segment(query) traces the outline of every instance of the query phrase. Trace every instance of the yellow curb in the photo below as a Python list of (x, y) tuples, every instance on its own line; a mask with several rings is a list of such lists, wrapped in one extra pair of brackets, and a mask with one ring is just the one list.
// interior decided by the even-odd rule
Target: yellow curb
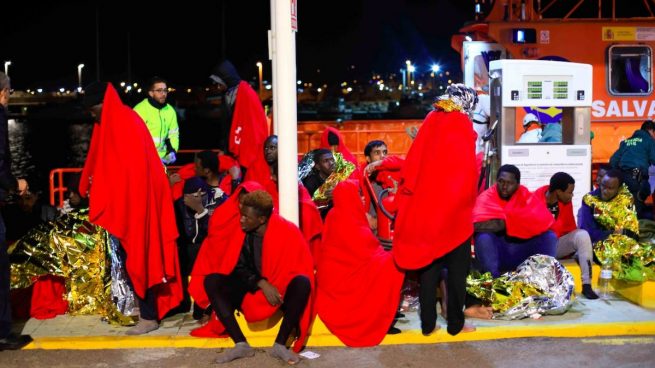
[[(419, 330), (404, 331), (400, 334), (386, 336), (380, 345), (419, 344), (425, 344), (473, 341), (534, 337), (580, 338), (589, 337), (633, 335), (655, 335), (655, 321), (641, 321), (637, 322), (621, 322), (590, 324), (562, 324), (542, 326), (520, 326), (480, 327), (473, 333), (462, 333), (452, 337), (442, 328), (429, 336), (423, 336)], [(230, 338), (198, 338), (186, 336), (75, 336), (73, 337), (47, 337), (37, 338), (23, 349), (43, 349), (47, 350), (66, 349), (77, 350), (100, 349), (174, 348), (226, 348), (234, 346)], [(310, 337), (307, 347), (332, 347), (345, 346), (332, 334), (315, 334)], [(249, 343), (255, 347), (267, 347), (272, 345), (275, 335), (271, 334), (263, 335), (249, 336)]]

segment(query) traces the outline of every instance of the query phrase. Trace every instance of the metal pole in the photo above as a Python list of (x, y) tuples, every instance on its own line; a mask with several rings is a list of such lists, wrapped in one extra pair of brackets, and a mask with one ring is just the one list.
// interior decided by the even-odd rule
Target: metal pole
[[(275, 55), (275, 36), (277, 27), (276, 26), (276, 19), (275, 15), (276, 13), (274, 0), (270, 1), (271, 23), (271, 29), (268, 33), (269, 49), (269, 60), (271, 61), (272, 69), (272, 74), (271, 78), (273, 88), (277, 80), (277, 63)], [(273, 128), (273, 133), (277, 134), (279, 130), (278, 121), (275, 113), (278, 109), (278, 100), (276, 94), (276, 90), (274, 87), (272, 90)]]
[(257, 62), (256, 64), (258, 68), (258, 89), (260, 101), (263, 97), (263, 65), (261, 62)]
[(10, 64), (11, 66), (11, 61), (5, 61), (4, 64), (4, 72), (6, 76), (9, 76), (8, 72), (9, 68)]
[(275, 72), (273, 81), (274, 97), (278, 102), (274, 112), (274, 120), (279, 128), (277, 132), (278, 138), (278, 181), (280, 200), (280, 214), (288, 220), (298, 225), (298, 188), (297, 155), (298, 151), (297, 136), (297, 108), (296, 85), (296, 62), (295, 35), (291, 28), (291, 6), (292, 0), (272, 0), (272, 22), (275, 26), (273, 37), (273, 56)]
[(96, 7), (96, 81), (100, 81), (101, 79), (101, 74), (100, 53), (100, 38), (99, 25), (100, 21), (99, 10), (99, 4), (97, 4)]
[(77, 66), (78, 76), (78, 90), (81, 91), (82, 89), (82, 69), (83, 69), (85, 65), (84, 64), (80, 64)]

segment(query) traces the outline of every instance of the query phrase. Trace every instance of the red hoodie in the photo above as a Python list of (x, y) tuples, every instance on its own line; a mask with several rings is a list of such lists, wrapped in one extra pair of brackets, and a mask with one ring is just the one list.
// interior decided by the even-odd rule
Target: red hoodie
[[(577, 227), (573, 213), (572, 201), (566, 204), (558, 200), (559, 215), (550, 228), (557, 236), (559, 238), (577, 229)], [(545, 208), (547, 208), (546, 197), (546, 193), (549, 189), (549, 185), (546, 185), (536, 190), (533, 194), (534, 196)]]
[(95, 126), (80, 185), (80, 192), (85, 194), (90, 185), (89, 197), (90, 205), (89, 217), (90, 221), (104, 228), (119, 239), (127, 255), (126, 267), (135, 291), (139, 297), (144, 298), (147, 289), (152, 289), (156, 296), (158, 315), (160, 319), (183, 299), (176, 241), (178, 236), (169, 182), (151, 136), (143, 120), (131, 109), (122, 103), (115, 89), (109, 84), (105, 93), (100, 124)]
[(400, 291), (405, 274), (396, 267), (391, 253), (384, 250), (369, 227), (360, 198), (357, 184), (349, 180), (338, 184), (333, 193), (334, 208), (327, 214), (319, 258), (317, 262), (317, 286), (316, 309), (321, 319), (329, 329), (334, 334), (347, 346), (356, 347), (374, 346), (380, 343), (385, 336), (392, 322), (399, 304)]

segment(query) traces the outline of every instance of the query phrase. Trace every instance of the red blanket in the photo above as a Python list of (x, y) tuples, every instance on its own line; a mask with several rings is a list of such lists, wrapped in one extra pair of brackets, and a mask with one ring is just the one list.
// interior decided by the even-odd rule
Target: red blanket
[(160, 318), (183, 299), (176, 241), (177, 231), (169, 182), (148, 130), (140, 117), (131, 109), (123, 104), (114, 88), (110, 84), (105, 94), (100, 124), (95, 126), (92, 143), (87, 158), (80, 187), (85, 193), (92, 179), (89, 193), (90, 207), (89, 217), (90, 221), (104, 228), (119, 239), (127, 254), (126, 268), (136, 293), (143, 298), (147, 289), (152, 288), (156, 295), (158, 314)]
[[(243, 189), (250, 191), (263, 189), (259, 184), (252, 182), (245, 182), (237, 189), (236, 193), (220, 206), (216, 210), (210, 219), (209, 232), (201, 247), (191, 275), (189, 286), (189, 292), (199, 306), (206, 307), (210, 304), (204, 288), (204, 277), (213, 273), (228, 275), (232, 272), (238, 260), (245, 236), (238, 223), (240, 218), (238, 196)], [(307, 243), (296, 226), (274, 213), (270, 218), (263, 242), (262, 265), (262, 275), (284, 295), (288, 283), (298, 274), (308, 277), (314, 289), (313, 262)], [(279, 308), (269, 304), (260, 290), (253, 294), (248, 293), (244, 298), (241, 308), (247, 321), (254, 322), (268, 318)], [(307, 307), (301, 320), (300, 335), (294, 346), (294, 350), (299, 351), (305, 342), (307, 336), (311, 312)], [(222, 332), (214, 328), (215, 333)]]
[(494, 219), (500, 219), (505, 221), (506, 231), (507, 235), (522, 239), (528, 239), (538, 235), (546, 231), (550, 228), (554, 221), (553, 217), (544, 204), (535, 198), (532, 194), (525, 186), (521, 185), (508, 201), (502, 200), (498, 194), (497, 186), (495, 185), (486, 190), (478, 196), (473, 213), (473, 223), (486, 221)]
[(229, 150), (234, 155), (241, 166), (249, 168), (256, 159), (257, 156), (263, 153), (259, 150), (268, 135), (268, 125), (263, 107), (257, 94), (247, 82), (241, 81), (239, 84), (232, 122), (229, 140)]
[[(572, 202), (566, 203), (558, 201), (559, 215), (550, 228), (550, 230), (554, 231), (558, 238), (575, 230), (577, 227), (573, 213), (573, 209)], [(537, 189), (534, 193), (535, 198), (547, 208), (546, 199), (546, 193), (548, 190), (549, 186), (547, 185)]]
[[(383, 159), (381, 164), (376, 168), (374, 181), (380, 185), (384, 189), (392, 189), (400, 183), (402, 166), (403, 166), (405, 160), (398, 156), (388, 156)], [(370, 208), (371, 196), (370, 192), (366, 186), (367, 185), (364, 180), (360, 180), (360, 184), (362, 187), (362, 191), (365, 197), (365, 208)], [(369, 162), (365, 162), (360, 167), (360, 172), (365, 176), (365, 169)]]
[[(172, 190), (173, 200), (176, 200), (182, 197), (184, 185), (185, 181), (190, 178), (196, 176), (195, 163), (190, 163), (181, 167), (177, 172), (180, 176), (182, 180), (172, 185)], [(226, 155), (220, 154), (218, 155), (219, 163), (219, 173), (223, 173), (233, 166), (237, 164), (237, 161)], [(232, 191), (232, 183), (231, 185), (232, 177), (227, 173), (221, 180), (219, 184), (219, 188), (228, 195), (230, 195)]]
[(339, 143), (336, 151), (340, 153), (346, 161), (350, 162), (355, 166), (354, 170), (348, 178), (354, 180), (361, 180), (361, 171), (359, 170), (359, 166), (355, 157), (347, 147), (344, 138), (338, 129), (331, 127), (326, 127), (322, 134), (321, 139), (321, 144), (320, 148), (323, 148), (331, 150), (332, 149), (329, 143), (328, 138), (329, 132), (334, 133), (338, 138)]
[(316, 309), (321, 319), (333, 334), (348, 346), (355, 347), (373, 346), (379, 344), (385, 336), (392, 322), (399, 304), (401, 286), (405, 275), (396, 267), (391, 253), (384, 250), (369, 227), (359, 195), (358, 186), (350, 180), (338, 184), (333, 193), (334, 206), (328, 214), (326, 219), (319, 259), (317, 265), (317, 288)]
[[(304, 186), (299, 182), (298, 189), (300, 229), (309, 244), (314, 260), (317, 255), (315, 251), (320, 245), (320, 241), (323, 224), (320, 214), (314, 202)], [(255, 181), (262, 185), (267, 192), (273, 197), (276, 212), (279, 211), (279, 194), (276, 183), (272, 180), (270, 168), (265, 160), (263, 152), (263, 145), (262, 143), (261, 153), (256, 159), (251, 168), (246, 171), (246, 181)]]
[(401, 174), (401, 183), (395, 199), (398, 208), (393, 243), (393, 254), (397, 264), (403, 269), (419, 269), (448, 253), (468, 239), (473, 234), (472, 211), (475, 202), (477, 178), (475, 155), (475, 141), (477, 136), (467, 115), (457, 112), (432, 111), (425, 119), (407, 155)]

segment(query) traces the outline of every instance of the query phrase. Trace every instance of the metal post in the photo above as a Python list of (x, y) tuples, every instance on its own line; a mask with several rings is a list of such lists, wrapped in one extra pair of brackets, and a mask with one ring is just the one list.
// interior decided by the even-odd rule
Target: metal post
[(80, 64), (77, 66), (78, 76), (78, 91), (81, 91), (82, 89), (82, 69), (83, 69), (85, 65), (84, 64)]
[(297, 142), (297, 107), (296, 84), (296, 61), (295, 36), (291, 27), (291, 6), (292, 0), (272, 0), (271, 7), (273, 30), (273, 47), (272, 51), (274, 71), (273, 88), (273, 96), (277, 103), (274, 109), (274, 120), (277, 124), (278, 146), (278, 181), (280, 200), (280, 213), (283, 217), (297, 225), (299, 221), (298, 201)]

